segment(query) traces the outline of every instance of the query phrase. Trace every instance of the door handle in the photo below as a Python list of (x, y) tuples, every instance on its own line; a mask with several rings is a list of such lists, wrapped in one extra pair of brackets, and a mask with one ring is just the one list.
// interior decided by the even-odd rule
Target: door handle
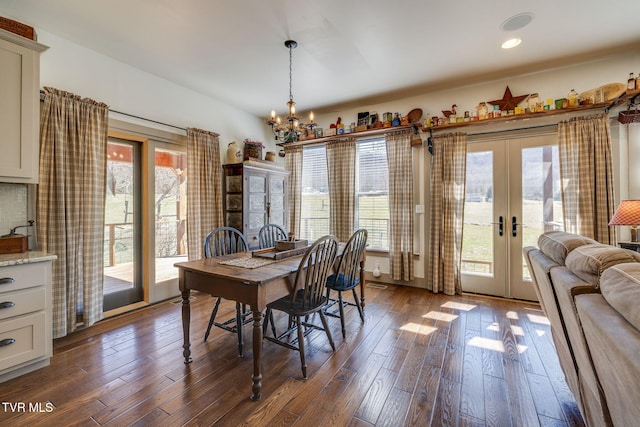
[(512, 218), (512, 236), (515, 237), (517, 236), (517, 226), (521, 224), (517, 223), (517, 219), (514, 215)]
[(499, 216), (498, 223), (494, 222), (491, 224), (497, 224), (498, 226), (498, 232), (499, 236), (503, 236), (504, 232), (504, 220), (503, 216)]

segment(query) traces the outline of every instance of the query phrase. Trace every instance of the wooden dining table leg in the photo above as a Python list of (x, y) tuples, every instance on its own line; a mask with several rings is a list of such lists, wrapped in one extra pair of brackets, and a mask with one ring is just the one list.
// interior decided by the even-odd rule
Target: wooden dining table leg
[(256, 401), (261, 399), (262, 378), (261, 365), (262, 341), (263, 341), (262, 322), (263, 314), (257, 307), (252, 305), (251, 308), (253, 315), (254, 322), (253, 323), (253, 362), (252, 391), (251, 400)]
[(191, 355), (190, 344), (190, 289), (186, 288), (181, 291), (182, 299), (182, 314), (183, 336), (183, 355), (185, 364), (191, 363), (192, 360), (190, 356)]
[(360, 295), (361, 293), (360, 300), (361, 306), (364, 310), (365, 304), (365, 261), (363, 260), (361, 261), (360, 262)]

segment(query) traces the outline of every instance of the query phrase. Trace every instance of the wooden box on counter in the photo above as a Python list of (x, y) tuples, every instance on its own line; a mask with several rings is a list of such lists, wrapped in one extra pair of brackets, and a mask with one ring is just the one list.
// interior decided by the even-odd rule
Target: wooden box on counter
[(12, 236), (0, 237), (0, 254), (10, 254), (23, 253), (28, 251), (28, 236), (20, 235), (14, 235)]
[(308, 240), (304, 239), (305, 240), (297, 240), (293, 241), (283, 240), (279, 240), (275, 242), (275, 251), (285, 251), (294, 249), (305, 248), (305, 250), (308, 246)]

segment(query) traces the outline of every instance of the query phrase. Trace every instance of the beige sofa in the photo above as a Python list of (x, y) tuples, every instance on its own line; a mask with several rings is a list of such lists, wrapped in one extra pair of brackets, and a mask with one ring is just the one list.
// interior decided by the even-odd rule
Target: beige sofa
[(612, 246), (600, 244), (588, 238), (565, 232), (549, 232), (540, 236), (538, 243), (539, 248), (528, 247), (523, 250), (541, 304), (551, 324), (552, 336), (567, 383), (577, 402), (586, 423), (590, 426), (622, 426), (633, 425), (640, 420), (640, 287), (640, 254)]

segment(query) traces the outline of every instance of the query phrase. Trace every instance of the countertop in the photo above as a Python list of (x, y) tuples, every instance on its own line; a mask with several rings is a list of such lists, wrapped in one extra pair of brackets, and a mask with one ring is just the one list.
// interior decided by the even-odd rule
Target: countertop
[(57, 259), (58, 256), (39, 251), (28, 251), (28, 252), (13, 254), (0, 254), (0, 267), (4, 266), (8, 266), (22, 264), (26, 264), (30, 263), (48, 261)]

